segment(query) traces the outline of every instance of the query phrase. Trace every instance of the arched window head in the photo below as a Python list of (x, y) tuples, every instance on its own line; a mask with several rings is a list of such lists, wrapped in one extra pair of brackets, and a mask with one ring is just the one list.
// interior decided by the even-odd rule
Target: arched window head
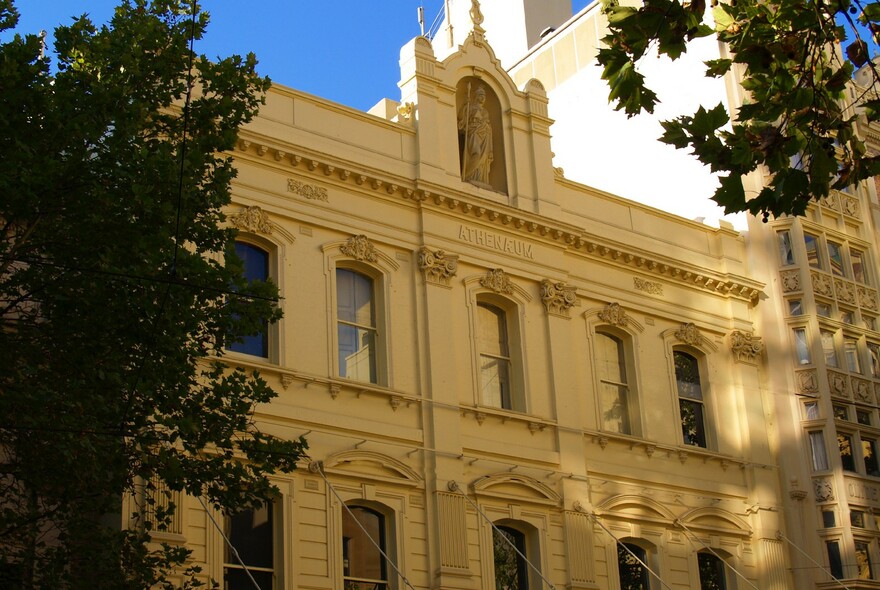
[[(243, 274), (247, 282), (262, 281), (268, 280), (270, 276), (270, 256), (267, 251), (247, 242), (236, 241), (234, 246), (235, 254), (243, 261)], [(268, 335), (269, 331), (268, 322), (264, 322), (263, 329), (258, 333), (242, 337), (228, 346), (228, 350), (264, 358), (269, 358), (269, 340)]]
[(626, 434), (638, 434), (637, 402), (630, 380), (630, 361), (625, 341), (617, 336), (607, 332), (597, 332), (595, 337), (596, 357), (596, 364), (599, 381), (600, 424), (603, 430)]
[(683, 439), (685, 444), (707, 448), (705, 407), (699, 363), (695, 357), (685, 352), (676, 350), (673, 353)]
[(478, 344), (480, 367), (480, 402), (485, 405), (507, 409), (513, 409), (513, 401), (511, 381), (511, 363), (506, 312), (497, 306), (484, 302), (479, 302), (477, 306)]
[(344, 586), (345, 590), (384, 590), (388, 589), (387, 563), (382, 553), (387, 554), (386, 540), (387, 536), (385, 515), (362, 506), (351, 505), (344, 507), (342, 517), (342, 545)]
[(378, 383), (377, 360), (378, 332), (376, 320), (374, 282), (370, 277), (350, 269), (337, 268), (336, 273), (338, 364), (340, 376), (363, 382)]
[(527, 554), (526, 535), (519, 530), (506, 526), (493, 527), (493, 547), (495, 582), (496, 590), (527, 590), (529, 581), (528, 566), (523, 556)]

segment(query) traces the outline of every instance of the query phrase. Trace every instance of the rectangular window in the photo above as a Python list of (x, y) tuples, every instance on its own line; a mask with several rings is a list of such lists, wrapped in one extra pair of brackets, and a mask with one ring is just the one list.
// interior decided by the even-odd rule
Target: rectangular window
[[(269, 279), (270, 273), (269, 269), (270, 257), (268, 252), (251, 244), (237, 241), (234, 245), (235, 254), (243, 262), (243, 276), (248, 283), (265, 281)], [(260, 332), (242, 337), (228, 346), (228, 350), (264, 358), (268, 358), (269, 354), (268, 337), (268, 322), (264, 322)]]
[(880, 465), (878, 465), (878, 461), (876, 449), (876, 441), (871, 439), (863, 438), (861, 439), (862, 447), (862, 452), (866, 475), (875, 476), (875, 477), (880, 476)]
[(819, 411), (818, 402), (814, 401), (809, 401), (804, 403), (804, 412), (806, 420), (815, 420), (820, 418)]
[(338, 369), (340, 376), (367, 383), (378, 383), (377, 368), (377, 334), (373, 280), (365, 275), (348, 269), (336, 269)]
[(839, 543), (836, 541), (827, 541), (826, 546), (829, 562), (829, 568), (832, 576), (836, 579), (843, 579), (843, 566), (840, 551)]
[(247, 510), (225, 517), (225, 533), (230, 542), (237, 550), (241, 561), (248, 567), (246, 571), (227, 545), (225, 550), (224, 569), (225, 590), (251, 590), (254, 586), (247, 572), (249, 571), (262, 590), (271, 590), (274, 586), (274, 565), (275, 561), (273, 504), (269, 503), (255, 510)]
[(702, 447), (707, 447), (704, 410), (699, 363), (697, 359), (691, 355), (680, 351), (674, 351), (673, 355), (674, 359), (676, 380), (679, 398), (680, 414), (684, 444)]
[(477, 307), (478, 335), (478, 345), (480, 357), (480, 378), (481, 384), (480, 403), (489, 406), (506, 409), (513, 409), (513, 400), (511, 392), (510, 369), (510, 357), (506, 313), (496, 306), (480, 302)]
[(816, 314), (822, 317), (830, 318), (832, 314), (832, 307), (830, 304), (822, 302), (816, 302)]
[(790, 231), (786, 230), (777, 232), (777, 239), (779, 251), (780, 263), (782, 266), (786, 266), (794, 264), (794, 258), (792, 248)]
[(813, 471), (826, 471), (829, 467), (828, 458), (825, 445), (824, 436), (821, 431), (809, 432), (810, 445)]
[(803, 328), (795, 328), (793, 332), (795, 340), (795, 347), (798, 363), (802, 365), (809, 364), (811, 363), (809, 349), (807, 341), (806, 330)]
[(803, 307), (802, 300), (798, 299), (792, 299), (788, 301), (789, 311), (790, 316), (798, 316), (803, 315)]
[(851, 526), (859, 528), (865, 528), (865, 512), (858, 510), (850, 510), (850, 520)]
[(834, 343), (834, 333), (823, 329), (820, 333), (821, 341), (825, 362), (828, 367), (833, 367), (835, 368), (839, 366), (838, 360)]
[(621, 433), (631, 434), (629, 391), (624, 342), (613, 335), (596, 332), (596, 354), (597, 372), (600, 380), (601, 421), (604, 430)]
[(832, 408), (833, 410), (833, 414), (835, 419), (843, 420), (845, 421), (849, 419), (848, 414), (848, 409), (846, 406), (839, 404), (833, 404)]
[(831, 271), (835, 276), (845, 276), (843, 262), (842, 249), (840, 244), (834, 242), (828, 241), (827, 244), (828, 253)]
[(869, 551), (869, 544), (865, 542), (855, 541), (855, 551), (856, 563), (858, 570), (858, 579), (872, 579), (873, 577)]
[(870, 426), (872, 423), (871, 412), (867, 410), (856, 410), (857, 418), (857, 422), (860, 424)]
[(838, 433), (837, 436), (839, 451), (842, 467), (845, 471), (856, 472), (856, 464), (854, 454), (853, 439), (851, 435), (843, 433)]
[(850, 256), (853, 274), (854, 281), (864, 284), (867, 283), (866, 277), (865, 256), (863, 252), (855, 250), (850, 250)]
[(854, 319), (854, 312), (847, 310), (841, 310), (840, 314), (842, 322), (849, 325), (854, 325), (855, 320)]
[(822, 268), (819, 253), (819, 245), (817, 237), (809, 234), (804, 234), (804, 239), (807, 257), (807, 262), (810, 267), (819, 269)]
[(836, 525), (836, 521), (835, 512), (832, 510), (822, 510), (822, 520), (824, 528), (834, 528)]
[(844, 354), (846, 361), (848, 371), (854, 373), (861, 373), (859, 358), (858, 353), (858, 348), (856, 339), (849, 337), (844, 337)]
[(880, 345), (873, 343), (868, 343), (867, 346), (871, 363), (871, 373), (874, 378), (880, 378)]

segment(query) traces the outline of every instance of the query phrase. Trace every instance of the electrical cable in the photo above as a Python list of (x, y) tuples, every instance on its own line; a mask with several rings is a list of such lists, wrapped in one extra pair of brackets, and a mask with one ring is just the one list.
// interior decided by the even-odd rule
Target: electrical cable
[(846, 590), (852, 590), (836, 578), (830, 570), (815, 560), (795, 543), (788, 538), (785, 534), (780, 531), (777, 531), (777, 538), (784, 540), (787, 542), (810, 561), (825, 572), (835, 583)]
[(672, 588), (649, 566), (624, 543), (611, 532), (605, 525), (601, 523), (598, 517), (595, 513), (590, 513), (589, 515), (593, 520), (597, 524), (610, 536), (611, 536), (619, 547), (621, 547), (635, 559), (667, 589), (672, 590)]
[(692, 539), (696, 539), (702, 546), (718, 559), (755, 590), (760, 590), (757, 586), (752, 583), (745, 575), (741, 573), (730, 563), (726, 560), (708, 545), (703, 542), (696, 534), (679, 520), (675, 520), (675, 524), (685, 530), (688, 537)]
[(257, 590), (262, 590), (239, 554), (237, 550), (222, 528), (219, 525), (211, 512), (200, 496), (196, 497), (207, 515), (224, 540), (226, 544), (231, 550), (234, 556), (243, 569), (247, 576), (251, 581), (256, 589)]

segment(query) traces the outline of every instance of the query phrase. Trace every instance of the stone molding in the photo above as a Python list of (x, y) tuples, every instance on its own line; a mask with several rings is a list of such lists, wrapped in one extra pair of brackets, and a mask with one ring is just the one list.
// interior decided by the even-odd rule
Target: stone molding
[(731, 349), (737, 361), (742, 362), (755, 362), (763, 351), (764, 347), (760, 337), (755, 336), (751, 333), (745, 333), (738, 331), (733, 331), (730, 337), (731, 345)]
[(542, 302), (548, 314), (554, 314), (568, 317), (570, 309), (576, 306), (580, 306), (580, 302), (576, 294), (576, 287), (569, 286), (562, 282), (555, 282), (545, 279), (541, 281), (540, 293)]
[(509, 295), (513, 294), (513, 287), (508, 276), (503, 269), (490, 269), (486, 275), (480, 278), (480, 285), (497, 293)]
[(259, 206), (250, 206), (242, 208), (236, 213), (230, 215), (229, 220), (232, 226), (248, 232), (268, 235), (272, 234), (274, 227), (266, 212), (262, 210)]
[(630, 324), (630, 319), (625, 310), (620, 306), (617, 302), (608, 304), (599, 312), (598, 317), (607, 324), (623, 328), (625, 328)]
[(448, 254), (442, 250), (433, 251), (423, 245), (418, 252), (418, 262), (420, 270), (424, 273), (425, 278), (427, 282), (444, 286), (448, 286), (451, 278), (456, 275), (458, 267), (458, 261), (459, 257), (456, 255)]
[(350, 238), (340, 246), (340, 251), (347, 256), (359, 261), (364, 261), (374, 263), (378, 260), (378, 253), (372, 241), (364, 235), (358, 235)]
[(698, 327), (692, 323), (683, 323), (676, 331), (674, 335), (681, 342), (691, 346), (698, 347), (702, 344), (703, 338)]
[[(268, 145), (258, 138), (239, 140), (235, 151), (247, 153), (249, 157), (271, 158), (276, 164), (298, 168), (302, 174), (319, 175), (323, 178), (337, 177), (341, 183), (352, 183), (385, 194), (411, 200), (423, 206), (446, 207), (503, 227), (508, 231), (516, 230), (523, 235), (563, 244), (570, 249), (597, 259), (603, 259), (689, 287), (727, 298), (741, 299), (756, 305), (763, 285), (746, 277), (724, 273), (709, 273), (707, 268), (690, 267), (680, 262), (673, 264), (653, 258), (654, 253), (640, 250), (629, 251), (614, 245), (606, 244), (594, 236), (588, 235), (580, 228), (560, 222), (549, 222), (524, 211), (511, 211), (506, 205), (478, 202), (465, 191), (449, 191), (456, 196), (445, 196), (432, 191), (416, 188), (415, 181), (405, 178), (392, 179), (369, 172), (354, 170), (352, 166), (340, 165), (323, 161), (320, 156), (312, 154), (299, 154)], [(662, 284), (640, 279), (645, 288), (654, 289), (653, 294), (662, 295)], [(409, 126), (403, 124), (387, 123), (398, 128)]]

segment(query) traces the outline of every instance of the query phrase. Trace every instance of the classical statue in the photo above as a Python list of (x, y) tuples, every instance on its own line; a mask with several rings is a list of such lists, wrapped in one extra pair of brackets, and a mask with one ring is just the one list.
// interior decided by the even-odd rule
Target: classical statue
[(485, 87), (479, 84), (472, 97), (469, 82), (467, 102), (460, 110), (458, 120), (458, 128), (464, 139), (462, 155), (462, 179), (476, 184), (490, 185), (489, 175), (493, 159), (492, 130), (489, 113), (485, 106), (486, 92)]

